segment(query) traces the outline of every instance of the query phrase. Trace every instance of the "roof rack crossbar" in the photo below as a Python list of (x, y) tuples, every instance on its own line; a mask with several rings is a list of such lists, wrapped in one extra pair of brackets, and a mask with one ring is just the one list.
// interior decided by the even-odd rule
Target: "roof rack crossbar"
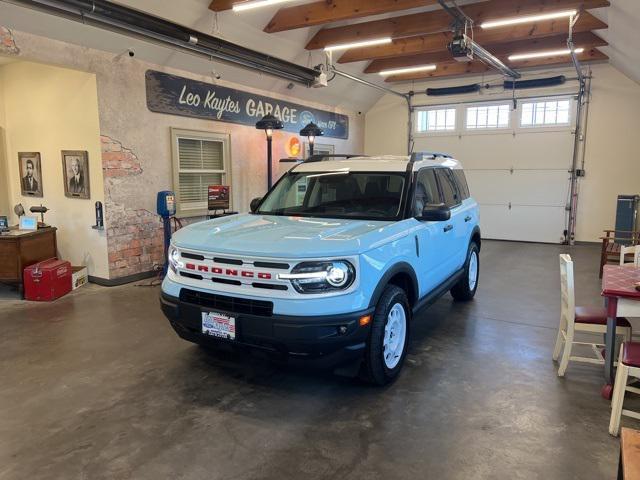
[(331, 159), (338, 158), (347, 159), (357, 157), (364, 157), (367, 155), (357, 154), (317, 154), (311, 156), (302, 163), (318, 162), (322, 161), (326, 159)]
[(424, 157), (429, 157), (434, 158), (434, 159), (438, 157), (445, 158), (453, 158), (451, 155), (443, 153), (437, 152), (429, 152), (425, 151), (423, 152), (415, 152), (411, 154), (410, 162), (415, 162), (424, 159)]

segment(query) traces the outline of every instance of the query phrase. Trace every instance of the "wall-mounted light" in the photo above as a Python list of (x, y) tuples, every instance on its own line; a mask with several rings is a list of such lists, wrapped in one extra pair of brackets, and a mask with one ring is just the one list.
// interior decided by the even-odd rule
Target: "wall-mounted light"
[(574, 16), (577, 14), (577, 10), (569, 10), (553, 12), (541, 14), (520, 16), (506, 19), (492, 20), (484, 22), (480, 25), (482, 29), (487, 29), (506, 26), (550, 20), (554, 19)]
[(358, 48), (388, 44), (392, 42), (391, 36), (382, 38), (342, 44), (331, 45), (324, 48), (324, 51), (329, 52)]
[(404, 68), (384, 70), (379, 72), (379, 75), (384, 76), (396, 75), (409, 73), (420, 72), (434, 71), (438, 67), (435, 65), (426, 65), (422, 66), (410, 67)]
[(323, 130), (318, 127), (315, 123), (311, 122), (298, 132), (301, 136), (305, 136), (308, 138), (309, 146), (309, 156), (312, 156), (314, 153), (314, 146), (315, 138), (321, 136), (324, 134)]
[[(571, 54), (571, 49), (562, 49), (560, 50), (546, 51), (534, 52), (519, 54), (510, 55), (508, 58), (509, 61), (514, 61), (530, 59), (551, 57), (562, 56)], [(583, 53), (585, 49), (583, 48), (578, 48), (573, 51), (577, 54)]]
[(267, 142), (267, 169), (268, 189), (270, 189), (272, 185), (272, 138), (274, 130), (284, 129), (283, 123), (273, 115), (268, 114), (256, 123), (256, 129), (263, 130), (265, 131)]
[(232, 8), (234, 12), (239, 12), (253, 9), (262, 7), (266, 7), (274, 5), (294, 1), (292, 0), (256, 0), (254, 1), (248, 1), (240, 3), (234, 4)]

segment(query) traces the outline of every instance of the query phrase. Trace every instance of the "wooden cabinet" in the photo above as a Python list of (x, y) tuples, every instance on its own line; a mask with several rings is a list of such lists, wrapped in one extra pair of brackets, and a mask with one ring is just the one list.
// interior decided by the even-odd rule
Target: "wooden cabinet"
[(56, 232), (56, 228), (52, 227), (48, 227), (32, 231), (20, 231), (16, 229), (12, 229), (8, 233), (0, 234), (0, 282), (13, 283), (22, 283), (22, 275), (24, 268), (40, 261), (57, 256)]

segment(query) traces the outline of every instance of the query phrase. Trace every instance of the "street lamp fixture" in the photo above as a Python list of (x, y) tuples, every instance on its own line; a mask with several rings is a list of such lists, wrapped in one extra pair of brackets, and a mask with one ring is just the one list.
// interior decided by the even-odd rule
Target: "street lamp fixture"
[(321, 136), (324, 134), (323, 130), (318, 127), (314, 122), (310, 122), (299, 132), (301, 136), (305, 136), (308, 138), (309, 146), (309, 156), (312, 156), (314, 153), (314, 146), (315, 138)]
[(273, 115), (268, 114), (256, 123), (256, 129), (263, 130), (265, 131), (267, 142), (267, 166), (268, 188), (269, 190), (272, 185), (272, 141), (273, 131), (283, 129), (284, 127), (283, 123)]

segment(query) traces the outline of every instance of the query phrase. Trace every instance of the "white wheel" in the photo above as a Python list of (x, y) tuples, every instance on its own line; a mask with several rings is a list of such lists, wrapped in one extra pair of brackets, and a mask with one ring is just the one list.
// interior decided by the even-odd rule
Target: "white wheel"
[(478, 284), (480, 271), (479, 248), (475, 242), (470, 242), (464, 267), (464, 273), (458, 282), (450, 291), (454, 299), (462, 301), (470, 301), (475, 295)]
[(470, 257), (469, 261), (468, 274), (468, 282), (470, 290), (475, 290), (478, 277), (478, 257), (476, 251), (472, 251)]
[(404, 353), (407, 325), (406, 313), (402, 304), (396, 302), (391, 309), (388, 314), (384, 332), (383, 347), (383, 356), (385, 365), (388, 369), (392, 369), (396, 367), (400, 361)]

